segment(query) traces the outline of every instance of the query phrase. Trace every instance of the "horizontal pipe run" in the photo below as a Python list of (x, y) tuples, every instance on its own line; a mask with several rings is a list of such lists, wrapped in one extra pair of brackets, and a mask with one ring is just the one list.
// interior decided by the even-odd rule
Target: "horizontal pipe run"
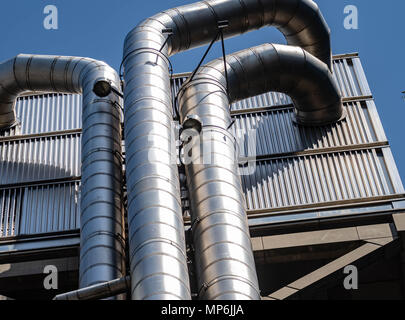
[(121, 294), (126, 293), (130, 288), (130, 277), (128, 276), (123, 278), (117, 279), (85, 288), (55, 296), (53, 300), (96, 300), (108, 298)]

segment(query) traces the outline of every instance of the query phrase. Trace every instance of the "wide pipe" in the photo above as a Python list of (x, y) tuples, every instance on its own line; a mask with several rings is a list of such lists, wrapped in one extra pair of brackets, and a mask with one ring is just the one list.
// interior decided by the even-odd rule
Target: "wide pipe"
[(81, 192), (81, 212), (80, 287), (82, 288), (120, 278), (125, 274), (124, 260), (124, 230), (122, 206), (122, 165), (120, 96), (112, 91), (102, 99), (93, 92), (96, 83), (107, 83), (117, 90), (120, 86), (119, 76), (107, 63), (87, 58), (37, 55), (19, 55), (12, 59), (0, 64), (0, 127), (5, 128), (16, 124), (15, 106), (17, 97), (24, 92), (31, 91), (82, 94), (83, 109), (82, 114), (82, 169)]
[(126, 163), (127, 169), (129, 242), (133, 299), (190, 299), (190, 294), (185, 243), (177, 165), (173, 155), (175, 151), (175, 140), (172, 127), (172, 98), (170, 88), (170, 67), (169, 56), (196, 47), (209, 43), (218, 33), (218, 22), (228, 20), (228, 26), (224, 31), (224, 37), (227, 38), (267, 26), (275, 26), (283, 33), (289, 45), (299, 45), (331, 67), (330, 31), (316, 4), (311, 0), (208, 0), (164, 11), (142, 22), (127, 35), (124, 46), (123, 63), (125, 71), (125, 135), (127, 155)]
[(218, 59), (202, 67), (195, 76), (183, 85), (178, 95), (181, 121), (184, 125), (188, 119), (200, 119), (203, 128), (198, 140), (187, 142), (184, 149), (189, 151), (190, 158), (186, 165), (186, 171), (189, 190), (198, 284), (200, 299), (260, 299), (253, 252), (251, 245), (244, 198), (238, 171), (238, 157), (235, 138), (227, 130), (232, 124), (229, 105), (234, 102), (271, 91), (287, 93), (293, 100), (298, 121), (308, 124), (322, 124), (337, 121), (342, 115), (342, 106), (340, 94), (328, 67), (321, 61), (299, 47), (265, 44), (226, 56), (227, 78), (223, 59)]
[[(195, 91), (193, 101), (199, 101), (197, 93), (211, 93), (209, 97), (216, 96), (219, 84), (221, 88), (228, 88), (229, 104), (244, 99), (268, 92), (280, 92), (290, 96), (295, 107), (295, 120), (298, 124), (308, 126), (320, 126), (335, 123), (345, 116), (339, 89), (333, 76), (326, 65), (316, 57), (299, 47), (276, 44), (265, 44), (247, 49), (228, 55), (226, 61), (228, 80), (225, 76), (225, 66), (222, 58), (213, 61), (200, 68), (192, 80), (185, 83), (181, 89), (179, 97), (183, 97), (187, 88), (189, 95)], [(230, 124), (229, 108), (225, 109), (221, 106), (218, 110), (210, 108), (198, 109), (205, 117), (204, 125), (215, 125), (225, 128)], [(183, 121), (187, 115), (193, 114), (193, 108), (180, 104), (181, 117)], [(210, 88), (213, 80), (215, 85)]]

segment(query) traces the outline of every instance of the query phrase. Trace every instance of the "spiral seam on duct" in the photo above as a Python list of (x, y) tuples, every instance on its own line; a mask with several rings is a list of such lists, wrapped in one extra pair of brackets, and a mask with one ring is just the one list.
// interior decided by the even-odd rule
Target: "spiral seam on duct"
[[(126, 36), (124, 47), (123, 60), (125, 83), (125, 138), (127, 146), (127, 171), (129, 232), (132, 291), (132, 299), (190, 299), (183, 223), (180, 202), (180, 189), (178, 185), (178, 170), (172, 155), (175, 139), (169, 124), (172, 120), (172, 100), (170, 87), (169, 56), (196, 47), (209, 43), (217, 34), (219, 20), (227, 20), (230, 24), (224, 31), (224, 37), (227, 38), (267, 26), (276, 26), (285, 36), (289, 44), (301, 46), (331, 67), (331, 54), (329, 29), (316, 4), (311, 0), (208, 0), (165, 11), (143, 21)], [(167, 42), (163, 29), (172, 30), (173, 34)]]
[[(180, 111), (181, 123), (192, 116), (197, 117), (202, 122), (203, 130), (201, 141), (192, 142), (192, 157), (186, 167), (190, 200), (193, 236), (200, 296), (204, 299), (256, 299), (260, 298), (242, 188), (238, 170), (238, 157), (235, 138), (227, 131), (232, 122), (229, 105), (234, 102), (271, 91), (283, 92), (291, 96), (296, 109), (297, 119), (305, 123), (318, 124), (335, 122), (342, 117), (343, 111), (340, 94), (330, 71), (324, 63), (299, 47), (265, 44), (226, 56), (228, 76), (226, 80), (223, 59), (218, 59), (202, 67), (196, 75), (182, 86), (178, 95)], [(207, 150), (211, 161), (207, 163)], [(228, 81), (229, 93), (226, 89)]]
[(35, 91), (82, 94), (83, 103), (82, 118), (83, 125), (82, 140), (82, 175), (81, 198), (81, 214), (80, 287), (82, 288), (116, 279), (122, 277), (125, 272), (124, 230), (122, 206), (122, 167), (120, 98), (114, 91), (102, 100), (93, 93), (93, 87), (96, 81), (103, 80), (110, 82), (112, 86), (118, 89), (120, 84), (118, 74), (104, 62), (87, 58), (37, 55), (19, 55), (12, 59), (0, 64), (0, 127), (12, 126), (16, 121), (15, 105), (18, 95), (26, 91)]

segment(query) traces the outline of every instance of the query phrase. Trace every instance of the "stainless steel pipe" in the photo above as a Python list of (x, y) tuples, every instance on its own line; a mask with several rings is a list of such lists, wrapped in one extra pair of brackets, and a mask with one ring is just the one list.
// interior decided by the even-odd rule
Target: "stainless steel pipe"
[[(186, 164), (186, 171), (190, 196), (193, 236), (200, 298), (209, 300), (218, 299), (259, 299), (260, 297), (245, 207), (245, 202), (238, 170), (238, 157), (235, 138), (227, 131), (232, 122), (229, 106), (234, 102), (271, 91), (276, 91), (288, 94), (294, 102), (298, 121), (305, 124), (318, 125), (337, 121), (343, 116), (343, 110), (340, 94), (327, 65), (299, 47), (267, 44), (245, 50), (226, 56), (228, 80), (223, 59), (218, 59), (200, 68), (193, 78), (186, 82), (181, 88), (178, 96), (181, 121), (183, 125), (189, 118), (201, 120), (203, 130), (198, 140), (186, 142), (186, 149), (191, 152), (190, 157)], [(229, 92), (225, 89), (229, 86)]]
[(110, 298), (127, 292), (130, 287), (130, 277), (129, 276), (122, 278), (113, 280), (88, 287), (55, 296), (53, 300), (76, 300), (74, 301), (83, 300), (97, 300), (106, 298)]
[[(200, 68), (191, 82), (187, 80), (179, 92), (179, 102), (181, 96), (184, 100), (185, 90), (192, 101), (203, 103), (203, 98), (215, 97), (219, 89), (229, 87), (229, 103), (231, 103), (271, 91), (284, 93), (290, 96), (294, 104), (296, 120), (300, 125), (315, 126), (320, 126), (336, 122), (345, 116), (339, 89), (327, 65), (306, 51), (299, 47), (276, 44), (264, 44), (226, 56), (228, 79), (228, 83), (225, 77), (224, 62), (222, 58), (213, 61)], [(231, 120), (229, 112), (229, 107), (225, 108), (221, 106), (214, 108), (210, 105), (200, 110), (199, 105), (187, 104), (183, 102), (180, 106), (180, 114), (183, 121), (188, 116), (195, 114), (204, 119), (203, 126), (216, 126), (226, 129), (229, 125)]]
[[(311, 0), (208, 0), (164, 11), (142, 22), (127, 35), (124, 46), (123, 64), (125, 71), (125, 134), (127, 154), (128, 211), (132, 293), (132, 299), (190, 299), (190, 293), (187, 268), (184, 235), (177, 166), (173, 157), (175, 141), (171, 124), (172, 118), (172, 99), (170, 89), (170, 67), (169, 56), (210, 42), (218, 34), (218, 21), (227, 20), (230, 26), (223, 31), (226, 38), (267, 26), (276, 26), (285, 36), (289, 44), (301, 46), (331, 67), (331, 55), (329, 30), (316, 4)], [(173, 33), (168, 40), (166, 31)]]
[(112, 92), (102, 99), (93, 92), (94, 85), (101, 82), (108, 83), (117, 90), (120, 86), (119, 77), (113, 69), (103, 62), (87, 58), (35, 55), (19, 55), (12, 59), (0, 64), (0, 128), (11, 126), (16, 122), (15, 105), (18, 95), (26, 91), (38, 91), (82, 94), (83, 103), (82, 164), (81, 209), (80, 287), (86, 287), (122, 277), (125, 272), (124, 247), (124, 230), (122, 206), (122, 165), (120, 96)]

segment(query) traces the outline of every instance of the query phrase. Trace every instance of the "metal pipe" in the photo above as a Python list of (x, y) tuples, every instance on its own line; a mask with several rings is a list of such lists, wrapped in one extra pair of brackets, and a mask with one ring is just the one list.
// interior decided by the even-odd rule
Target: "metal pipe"
[[(128, 211), (132, 293), (132, 299), (190, 299), (190, 293), (187, 269), (184, 235), (177, 166), (174, 158), (175, 142), (172, 126), (172, 102), (170, 90), (170, 67), (169, 56), (210, 42), (218, 32), (218, 22), (228, 20), (230, 25), (224, 30), (224, 37), (227, 38), (266, 26), (275, 26), (284, 34), (289, 44), (298, 45), (314, 55), (331, 67), (330, 31), (316, 4), (311, 0), (207, 0), (165, 11), (143, 21), (127, 35), (124, 46), (123, 62), (125, 73), (125, 133), (127, 157)], [(163, 30), (169, 30), (173, 33), (168, 41)]]
[[(238, 171), (238, 157), (235, 138), (227, 130), (232, 122), (229, 105), (234, 102), (271, 91), (283, 92), (291, 96), (297, 111), (297, 119), (306, 124), (320, 124), (333, 122), (341, 118), (343, 109), (339, 91), (327, 66), (321, 61), (299, 47), (265, 44), (226, 56), (226, 67), (223, 59), (218, 59), (200, 68), (192, 80), (187, 81), (181, 88), (178, 97), (182, 125), (191, 119), (199, 119), (202, 124), (202, 133), (197, 141), (187, 140), (184, 149), (191, 150), (190, 158), (186, 163), (186, 171), (190, 197), (193, 235), (200, 299), (260, 299), (253, 252), (251, 245), (244, 198)], [(229, 83), (229, 93), (226, 88)]]
[[(219, 88), (225, 88), (229, 85), (228, 91), (230, 103), (272, 91), (281, 92), (290, 96), (294, 104), (296, 121), (301, 125), (314, 126), (320, 126), (337, 122), (345, 116), (340, 92), (332, 74), (324, 63), (306, 51), (299, 47), (276, 44), (264, 44), (226, 56), (226, 63), (228, 75), (227, 79), (223, 57), (201, 67), (191, 82), (188, 79), (182, 87), (178, 96), (179, 102), (186, 91), (194, 92), (193, 101), (199, 101), (197, 95), (200, 91), (206, 94), (211, 91), (214, 96)], [(230, 123), (229, 105), (225, 110), (221, 105), (220, 110), (205, 109), (205, 115), (211, 115), (205, 119), (204, 125), (215, 125), (227, 129)], [(180, 114), (182, 121), (188, 116), (194, 114), (193, 110), (183, 109), (192, 107), (183, 104)]]
[(96, 300), (108, 298), (121, 294), (125, 293), (129, 290), (130, 286), (130, 277), (129, 276), (122, 278), (113, 280), (108, 282), (102, 283), (81, 289), (74, 291), (62, 294), (55, 296), (53, 300)]
[(10, 60), (0, 64), (0, 127), (7, 127), (12, 125), (16, 122), (15, 105), (17, 97), (26, 91), (39, 91), (82, 94), (83, 104), (82, 117), (83, 121), (82, 145), (81, 225), (80, 276), (80, 287), (85, 287), (122, 277), (125, 271), (124, 264), (124, 229), (122, 209), (122, 166), (120, 97), (112, 91), (102, 99), (92, 91), (97, 89), (97, 85), (105, 83), (118, 89), (120, 84), (118, 75), (113, 69), (103, 62), (87, 58), (35, 55), (19, 55)]

